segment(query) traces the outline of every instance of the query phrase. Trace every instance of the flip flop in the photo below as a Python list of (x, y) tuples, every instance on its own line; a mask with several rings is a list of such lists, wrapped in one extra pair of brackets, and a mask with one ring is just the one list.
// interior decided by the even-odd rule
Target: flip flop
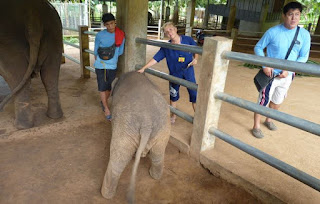
[(106, 120), (107, 120), (111, 121), (112, 117), (111, 113), (110, 115), (105, 116)]

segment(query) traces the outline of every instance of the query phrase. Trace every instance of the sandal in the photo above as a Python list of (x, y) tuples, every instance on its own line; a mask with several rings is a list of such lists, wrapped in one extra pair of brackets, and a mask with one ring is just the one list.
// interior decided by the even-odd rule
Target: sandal
[(265, 121), (264, 124), (268, 129), (273, 131), (277, 130), (277, 128), (273, 122), (272, 121), (270, 122)]
[(256, 138), (260, 138), (259, 139), (264, 137), (264, 136), (261, 130), (257, 128), (253, 128), (252, 131), (253, 136), (255, 136)]
[(106, 120), (107, 120), (111, 121), (112, 117), (111, 113), (110, 115), (105, 116)]

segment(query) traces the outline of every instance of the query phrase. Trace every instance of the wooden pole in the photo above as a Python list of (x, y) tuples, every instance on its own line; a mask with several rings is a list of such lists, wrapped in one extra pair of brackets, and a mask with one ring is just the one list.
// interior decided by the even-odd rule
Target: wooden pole
[(79, 32), (80, 56), (81, 78), (90, 78), (90, 71), (84, 67), (86, 66), (90, 66), (90, 57), (89, 53), (85, 52), (86, 49), (89, 49), (89, 38), (88, 34), (83, 33), (86, 31), (88, 31), (88, 26), (79, 26)]

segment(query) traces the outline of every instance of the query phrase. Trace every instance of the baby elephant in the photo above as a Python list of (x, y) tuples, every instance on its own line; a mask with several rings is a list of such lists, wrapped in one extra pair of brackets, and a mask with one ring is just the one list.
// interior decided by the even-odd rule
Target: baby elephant
[(151, 159), (152, 164), (149, 170), (150, 175), (155, 179), (160, 179), (163, 171), (165, 150), (170, 136), (170, 112), (168, 104), (156, 86), (143, 74), (135, 72), (130, 72), (121, 76), (119, 80), (115, 83), (112, 93), (111, 111), (112, 115), (112, 137), (110, 147), (110, 157), (107, 169), (103, 181), (101, 192), (103, 196), (108, 199), (112, 198), (115, 194), (120, 176), (126, 166), (135, 154), (135, 160), (130, 183), (128, 198), (129, 203), (134, 203), (134, 197), (135, 179), (140, 157), (145, 157), (148, 152)]

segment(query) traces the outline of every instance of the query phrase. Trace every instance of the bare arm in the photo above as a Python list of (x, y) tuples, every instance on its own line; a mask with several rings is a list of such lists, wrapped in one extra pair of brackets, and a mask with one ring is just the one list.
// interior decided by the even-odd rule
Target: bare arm
[(152, 58), (149, 62), (136, 72), (143, 73), (145, 70), (146, 69), (158, 63), (155, 59)]
[(198, 54), (194, 54), (194, 58), (193, 59), (188, 65), (188, 67), (198, 64), (197, 63), (199, 55)]

